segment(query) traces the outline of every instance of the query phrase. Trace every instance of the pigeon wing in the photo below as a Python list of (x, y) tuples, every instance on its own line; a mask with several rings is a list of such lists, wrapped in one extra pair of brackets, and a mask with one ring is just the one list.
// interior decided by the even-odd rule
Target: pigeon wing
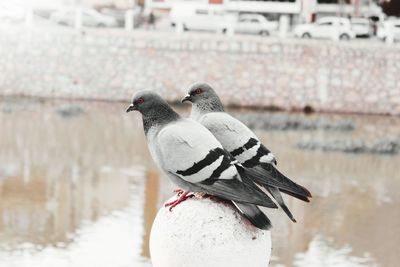
[(273, 154), (264, 146), (260, 142), (256, 135), (245, 125), (240, 121), (224, 112), (215, 112), (211, 113), (208, 113), (202, 116), (198, 121), (210, 130), (227, 151), (241, 163), (244, 165), (258, 164), (259, 162), (272, 163), (276, 163), (276, 160)]
[(275, 159), (271, 152), (262, 144), (251, 130), (245, 125), (225, 112), (215, 112), (203, 115), (200, 119), (201, 123), (213, 133), (221, 143), (225, 149), (243, 165), (247, 169), (247, 173), (253, 181), (264, 186), (272, 187), (276, 187), (283, 192), (305, 201), (311, 196), (310, 192), (305, 188), (292, 181), (276, 169), (274, 165)]
[(161, 155), (162, 168), (166, 171), (178, 176), (188, 182), (193, 183), (198, 183), (210, 178), (217, 179), (231, 179), (238, 173), (231, 161), (226, 157), (226, 153), (220, 144), (210, 132), (201, 125), (191, 120), (182, 120), (166, 126), (158, 133), (157, 140), (158, 151)]
[(162, 168), (167, 172), (184, 180), (190, 183), (200, 191), (229, 200), (234, 200), (239, 202), (250, 203), (272, 208), (276, 208), (276, 204), (265, 194), (257, 187), (246, 186), (242, 181), (232, 158), (222, 147), (221, 145), (209, 131), (201, 125), (191, 120), (182, 120), (164, 127), (157, 136), (158, 150), (161, 155)]

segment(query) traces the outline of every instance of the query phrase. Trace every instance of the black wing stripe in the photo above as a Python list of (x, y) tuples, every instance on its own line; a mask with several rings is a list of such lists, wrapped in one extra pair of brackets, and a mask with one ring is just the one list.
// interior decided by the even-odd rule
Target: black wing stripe
[(243, 147), (240, 147), (230, 152), (230, 154), (234, 157), (235, 157), (243, 153), (244, 151)]
[(246, 161), (242, 164), (244, 167), (249, 168), (253, 167), (259, 164), (259, 161), (262, 156), (265, 155), (265, 152), (261, 145), (257, 151), (256, 155), (254, 156), (250, 159)]
[(175, 173), (185, 176), (189, 176), (194, 174), (198, 172), (207, 166), (208, 166), (215, 162), (222, 155), (224, 155), (224, 160), (225, 158), (225, 151), (221, 148), (217, 148), (215, 149), (209, 151), (209, 152), (204, 159), (194, 163), (193, 166), (192, 166), (185, 170), (179, 170)]
[(211, 175), (211, 178), (219, 178), (222, 173), (223, 172), (231, 166), (231, 160), (226, 156), (224, 156), (222, 161), (220, 165), (217, 169), (215, 169)]
[(270, 153), (271, 153), (271, 151), (265, 147), (265, 146), (261, 144), (260, 148), (264, 153), (266, 155)]
[(247, 150), (253, 147), (258, 144), (258, 141), (256, 139), (252, 138), (250, 138), (246, 144), (241, 147), (240, 147), (236, 149), (229, 153), (234, 157), (235, 157), (243, 153), (245, 149)]
[[(228, 156), (224, 156), (222, 161), (219, 167), (218, 168), (214, 170), (210, 177), (200, 183), (207, 185), (211, 185), (218, 180), (218, 179), (222, 173), (223, 172), (227, 169), (232, 166), (231, 164), (231, 160)], [(234, 178), (233, 176), (232, 178)]]
[(258, 141), (256, 139), (252, 138), (249, 139), (249, 140), (243, 147), (247, 150), (253, 147), (258, 144)]

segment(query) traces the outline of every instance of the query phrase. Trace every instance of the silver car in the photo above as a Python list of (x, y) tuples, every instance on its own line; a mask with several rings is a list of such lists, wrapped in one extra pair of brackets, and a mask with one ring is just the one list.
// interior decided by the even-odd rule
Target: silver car
[(236, 33), (247, 33), (251, 34), (270, 35), (272, 31), (277, 31), (278, 27), (278, 22), (276, 21), (271, 21), (267, 20), (264, 16), (255, 14), (248, 14), (244, 15), (240, 15), (236, 24), (235, 25), (234, 29)]
[[(82, 9), (82, 26), (101, 27), (118, 27), (118, 21), (113, 17), (102, 14), (93, 9)], [(60, 24), (71, 26), (75, 24), (76, 17), (78, 11), (74, 9), (66, 9), (64, 10), (58, 11), (54, 13), (50, 16), (50, 20)]]
[(296, 26), (294, 30), (295, 37), (306, 38), (317, 38), (322, 39), (347, 40), (355, 38), (356, 35), (351, 26), (350, 20), (346, 18), (334, 17), (325, 17), (318, 19), (316, 23), (301, 24)]

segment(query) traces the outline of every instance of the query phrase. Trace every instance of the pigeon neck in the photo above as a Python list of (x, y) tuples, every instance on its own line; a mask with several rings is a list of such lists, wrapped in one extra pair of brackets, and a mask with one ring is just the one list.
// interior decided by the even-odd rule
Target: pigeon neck
[(191, 116), (195, 118), (210, 112), (223, 112), (224, 110), (223, 106), (220, 100), (219, 99), (215, 99), (212, 101), (202, 101), (194, 104), (192, 108)]
[(150, 112), (143, 115), (143, 125), (146, 136), (148, 132), (152, 127), (154, 127), (164, 125), (177, 120), (180, 118), (179, 114), (178, 114), (168, 106), (164, 106), (166, 107), (161, 107), (155, 111)]

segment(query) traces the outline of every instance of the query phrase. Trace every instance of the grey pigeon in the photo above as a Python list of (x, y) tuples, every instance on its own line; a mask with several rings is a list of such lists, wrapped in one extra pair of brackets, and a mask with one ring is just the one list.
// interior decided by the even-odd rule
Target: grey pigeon
[(275, 166), (276, 160), (273, 154), (262, 144), (254, 133), (243, 123), (225, 112), (222, 104), (218, 96), (212, 87), (205, 83), (195, 83), (190, 88), (187, 95), (182, 100), (182, 102), (188, 101), (192, 102), (191, 118), (199, 122), (207, 128), (218, 140), (227, 151), (241, 163), (246, 170), (246, 174), (255, 182), (263, 187), (270, 192), (280, 206), (292, 221), (297, 222), (284, 202), (280, 192), (282, 192), (302, 200), (308, 202), (311, 194), (308, 190), (292, 181), (277, 170)]
[(159, 95), (151, 91), (142, 91), (137, 93), (127, 111), (139, 111), (142, 115), (144, 131), (147, 139), (150, 152), (155, 162), (175, 184), (185, 191), (179, 199), (169, 204), (173, 207), (187, 198), (188, 192), (205, 193), (232, 202), (239, 210), (252, 224), (261, 229), (269, 229), (272, 225), (267, 217), (256, 205), (272, 208), (277, 208), (276, 204), (249, 179), (243, 173), (243, 168), (229, 154), (212, 134), (205, 127), (193, 120), (180, 117)]

